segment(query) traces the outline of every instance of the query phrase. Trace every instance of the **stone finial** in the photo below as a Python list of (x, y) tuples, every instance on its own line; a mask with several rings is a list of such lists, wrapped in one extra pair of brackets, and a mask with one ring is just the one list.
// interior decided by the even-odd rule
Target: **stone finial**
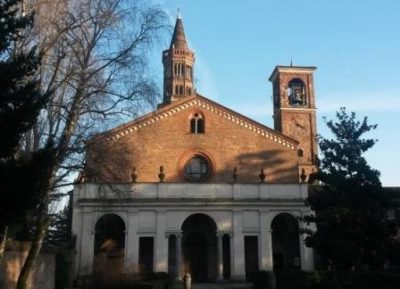
[(238, 179), (237, 169), (236, 165), (233, 170), (233, 176), (232, 174), (233, 180), (233, 182), (236, 183)]
[(261, 183), (265, 183), (266, 176), (264, 172), (264, 169), (262, 168), (259, 175), (260, 181)]
[(159, 173), (158, 175), (159, 179), (160, 182), (164, 182), (165, 176), (164, 170), (163, 166), (160, 166)]
[(305, 170), (306, 169), (302, 168), (300, 178), (302, 183), (305, 183), (307, 178), (307, 176), (305, 172)]
[(136, 167), (133, 167), (132, 170), (131, 177), (131, 181), (132, 183), (136, 183), (137, 179)]

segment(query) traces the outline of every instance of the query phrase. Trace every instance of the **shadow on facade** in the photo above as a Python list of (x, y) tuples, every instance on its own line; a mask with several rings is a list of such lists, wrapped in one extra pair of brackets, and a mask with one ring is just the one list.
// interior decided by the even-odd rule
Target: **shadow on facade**
[(265, 175), (264, 181), (267, 183), (297, 183), (299, 179), (297, 165), (298, 165), (297, 161), (288, 161), (286, 156), (282, 155), (286, 152), (279, 150), (266, 150), (255, 153), (247, 153), (238, 155), (235, 159), (234, 163), (228, 164), (223, 164), (225, 165), (216, 171), (215, 176), (216, 180), (221, 179), (222, 182), (233, 182), (234, 167), (237, 167), (236, 175), (237, 173), (237, 183), (258, 183), (261, 181), (260, 176), (262, 168)]

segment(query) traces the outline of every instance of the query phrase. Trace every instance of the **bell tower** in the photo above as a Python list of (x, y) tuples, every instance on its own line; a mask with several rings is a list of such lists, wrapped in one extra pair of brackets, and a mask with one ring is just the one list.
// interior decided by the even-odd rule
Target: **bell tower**
[(293, 138), (299, 142), (298, 150), (299, 164), (299, 176), (306, 174), (306, 181), (311, 173), (316, 172), (317, 168), (316, 164), (318, 148), (317, 142), (315, 97), (314, 90), (313, 74), (316, 69), (314, 66), (305, 67), (299, 66), (276, 66), (272, 74), (269, 79), (273, 84), (274, 129), (289, 137)]
[(195, 58), (194, 56), (194, 52), (189, 49), (187, 43), (184, 31), (182, 20), (178, 15), (175, 25), (170, 46), (169, 49), (163, 51), (163, 55), (162, 59), (164, 70), (163, 106), (172, 102), (194, 94), (195, 94), (193, 72), (193, 66)]

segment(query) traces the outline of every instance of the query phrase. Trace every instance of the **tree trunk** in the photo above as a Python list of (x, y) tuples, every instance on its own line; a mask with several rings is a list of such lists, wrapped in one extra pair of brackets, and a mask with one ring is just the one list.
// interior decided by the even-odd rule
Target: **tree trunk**
[(1, 261), (4, 255), (6, 246), (7, 237), (8, 233), (8, 229), (9, 229), (8, 225), (5, 225), (3, 229), (2, 235), (0, 243), (0, 261)]
[(47, 210), (47, 205), (41, 206), (37, 223), (36, 227), (37, 226), (27, 258), (20, 273), (17, 284), (17, 289), (27, 289), (27, 281), (33, 269), (36, 262), (45, 237), (47, 232), (47, 230), (49, 223), (49, 219), (46, 214)]

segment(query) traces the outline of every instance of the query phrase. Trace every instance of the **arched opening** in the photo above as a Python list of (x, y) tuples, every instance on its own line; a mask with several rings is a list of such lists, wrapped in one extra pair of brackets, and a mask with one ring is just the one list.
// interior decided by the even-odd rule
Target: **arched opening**
[(273, 259), (273, 263), (274, 271), (300, 270), (300, 259), (299, 228), (297, 219), (291, 215), (287, 213), (281, 213), (276, 216), (271, 223), (272, 235)]
[(303, 157), (304, 155), (304, 154), (302, 149), (298, 149), (297, 155), (299, 156), (297, 157)]
[(183, 274), (190, 273), (193, 281), (198, 282), (215, 281), (217, 276), (217, 244), (216, 231), (217, 227), (214, 221), (208, 216), (204, 214), (195, 214), (188, 217), (184, 222), (182, 226), (183, 238)]
[(307, 104), (306, 93), (304, 82), (301, 79), (295, 78), (288, 83), (287, 92), (287, 94), (289, 102), (290, 105), (295, 106), (303, 106)]
[(98, 220), (95, 226), (94, 263), (94, 272), (98, 277), (105, 278), (105, 280), (111, 280), (121, 274), (123, 268), (124, 262), (125, 236), (125, 224), (121, 217), (114, 214), (106, 214)]

